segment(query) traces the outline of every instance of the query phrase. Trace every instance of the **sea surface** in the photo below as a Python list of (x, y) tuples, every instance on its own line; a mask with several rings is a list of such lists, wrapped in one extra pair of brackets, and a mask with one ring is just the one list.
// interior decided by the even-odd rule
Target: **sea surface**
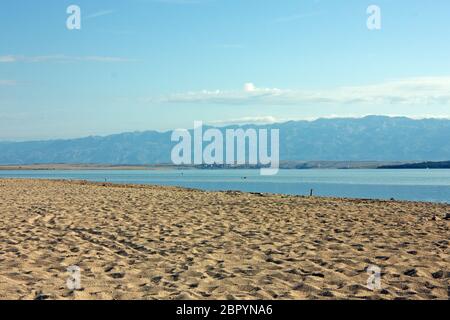
[(259, 170), (167, 170), (163, 171), (143, 170), (27, 170), (13, 171), (0, 171), (0, 178), (64, 179), (73, 180), (83, 180), (104, 182), (178, 186), (206, 190), (236, 190), (250, 192), (276, 193), (294, 195), (309, 195), (311, 188), (314, 195), (324, 196), (373, 199), (388, 199), (450, 203), (450, 170), (367, 170), (363, 169), (347, 170), (323, 169), (319, 170), (280, 170), (277, 176), (261, 176)]

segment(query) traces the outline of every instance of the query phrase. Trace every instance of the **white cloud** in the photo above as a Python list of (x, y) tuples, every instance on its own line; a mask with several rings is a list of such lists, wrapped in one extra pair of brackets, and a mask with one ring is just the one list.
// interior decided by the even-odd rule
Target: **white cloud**
[(257, 117), (245, 117), (234, 119), (217, 120), (208, 122), (211, 124), (241, 124), (252, 123), (265, 124), (269, 124), (279, 122), (283, 122), (284, 120), (271, 116), (261, 116)]
[[(225, 119), (221, 120), (209, 121), (208, 124), (215, 125), (227, 125), (260, 124), (267, 124), (282, 123), (290, 121), (305, 121), (312, 122), (321, 119), (359, 119), (370, 116), (375, 116), (371, 112), (366, 114), (361, 114), (357, 115), (353, 114), (333, 114), (321, 116), (309, 117), (297, 117), (279, 118), (272, 116), (266, 116), (246, 117), (231, 119)], [(385, 116), (393, 118), (400, 117), (406, 117), (410, 119), (418, 120), (431, 119), (435, 119), (450, 120), (450, 116), (446, 115), (440, 115), (428, 114), (412, 116), (399, 114), (385, 114)]]
[(299, 105), (323, 103), (327, 104), (367, 104), (378, 105), (393, 104), (410, 105), (450, 104), (450, 77), (421, 77), (386, 81), (382, 83), (372, 85), (340, 87), (320, 90), (295, 90), (271, 88), (259, 88), (251, 83), (245, 84), (242, 91), (230, 90), (226, 91), (222, 90), (193, 92), (171, 95), (161, 98), (158, 102), (196, 104), (202, 103), (217, 104), (248, 105)]
[(246, 83), (244, 86), (244, 91), (247, 92), (254, 92), (256, 90), (256, 86), (252, 83)]
[(126, 62), (134, 60), (119, 57), (99, 56), (69, 56), (58, 54), (54, 55), (32, 56), (10, 55), (0, 56), (0, 63), (9, 63), (24, 62), (28, 63), (51, 62), (80, 62), (84, 61), (91, 62)]

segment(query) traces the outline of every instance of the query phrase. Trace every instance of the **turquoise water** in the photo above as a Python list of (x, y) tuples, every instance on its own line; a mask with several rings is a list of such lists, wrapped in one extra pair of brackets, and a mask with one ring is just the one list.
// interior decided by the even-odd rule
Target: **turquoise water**
[(298, 195), (306, 195), (314, 188), (314, 195), (341, 197), (379, 199), (390, 199), (438, 202), (450, 203), (450, 170), (281, 170), (277, 176), (261, 176), (258, 170), (187, 170), (183, 171), (173, 170), (162, 171), (106, 170), (78, 170), (74, 171), (58, 170), (45, 170), (29, 171), (0, 171), (0, 178), (30, 178), (83, 180), (120, 183), (127, 183), (177, 186), (207, 190), (236, 190), (252, 192), (262, 192)]

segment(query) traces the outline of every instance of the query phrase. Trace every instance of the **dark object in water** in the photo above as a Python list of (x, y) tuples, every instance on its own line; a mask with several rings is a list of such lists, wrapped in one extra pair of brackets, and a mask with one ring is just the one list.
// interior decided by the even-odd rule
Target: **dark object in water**
[(311, 189), (310, 191), (310, 195), (312, 198), (313, 194), (314, 189)]

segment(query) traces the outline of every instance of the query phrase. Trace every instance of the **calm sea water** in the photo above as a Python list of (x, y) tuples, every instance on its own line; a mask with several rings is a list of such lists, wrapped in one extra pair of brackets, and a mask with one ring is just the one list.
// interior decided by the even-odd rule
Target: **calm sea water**
[(385, 199), (395, 198), (401, 200), (440, 202), (450, 203), (450, 170), (281, 170), (277, 176), (259, 176), (259, 170), (187, 170), (183, 171), (173, 170), (162, 171), (102, 170), (82, 170), (72, 171), (50, 170), (41, 171), (0, 171), (0, 178), (27, 178), (83, 180), (107, 182), (179, 186), (207, 190), (236, 190), (252, 192), (262, 192), (298, 195), (307, 195), (312, 188), (315, 195), (356, 198)]

